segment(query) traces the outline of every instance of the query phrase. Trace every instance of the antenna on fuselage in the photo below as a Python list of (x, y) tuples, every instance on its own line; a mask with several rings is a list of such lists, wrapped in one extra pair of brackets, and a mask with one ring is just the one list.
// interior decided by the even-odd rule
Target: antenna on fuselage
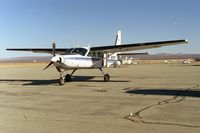
[(91, 47), (91, 43), (89, 43), (87, 47), (90, 48)]

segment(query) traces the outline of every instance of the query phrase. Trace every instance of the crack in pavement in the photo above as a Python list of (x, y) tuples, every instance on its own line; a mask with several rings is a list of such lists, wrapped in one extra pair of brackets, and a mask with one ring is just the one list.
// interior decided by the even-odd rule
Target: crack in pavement
[(130, 113), (130, 114), (124, 117), (124, 119), (129, 120), (136, 123), (152, 124), (163, 125), (168, 125), (181, 126), (185, 127), (200, 128), (200, 125), (196, 126), (195, 125), (191, 125), (176, 123), (159, 122), (155, 122), (144, 120), (145, 119), (141, 116), (141, 112), (147, 111), (148, 109), (159, 106), (170, 104), (178, 103), (186, 99), (186, 98), (187, 97), (183, 96), (180, 95), (192, 89), (198, 88), (199, 86), (200, 85), (196, 85), (190, 88), (185, 89), (184, 91), (179, 91), (181, 92), (176, 93), (174, 97), (161, 101), (160, 101), (156, 104), (145, 107), (134, 113)]

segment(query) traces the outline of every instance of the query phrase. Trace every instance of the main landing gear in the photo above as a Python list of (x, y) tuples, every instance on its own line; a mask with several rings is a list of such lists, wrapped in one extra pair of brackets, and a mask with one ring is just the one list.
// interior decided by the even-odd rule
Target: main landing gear
[[(74, 73), (77, 69), (74, 69), (71, 74), (66, 74), (64, 77), (64, 72), (60, 72), (59, 86), (60, 85), (64, 85), (66, 81), (67, 82), (71, 81), (71, 78)], [(104, 74), (103, 70), (101, 68), (97, 68), (100, 70), (104, 77), (104, 82), (109, 82), (110, 81), (110, 77), (109, 74)]]
[(109, 82), (110, 81), (110, 77), (109, 74), (104, 74), (103, 70), (100, 68), (99, 69), (102, 73), (104, 77), (104, 82)]

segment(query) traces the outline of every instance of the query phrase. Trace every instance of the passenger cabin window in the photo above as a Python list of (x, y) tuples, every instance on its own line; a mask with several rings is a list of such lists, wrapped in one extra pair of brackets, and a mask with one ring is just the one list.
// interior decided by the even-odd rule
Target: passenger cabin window
[(68, 49), (67, 52), (69, 54), (78, 54), (84, 56), (86, 55), (84, 54), (86, 54), (88, 50), (84, 48), (70, 48), (72, 49)]
[(90, 52), (89, 51), (88, 56), (95, 57), (103, 58), (101, 57), (103, 57), (103, 53), (101, 52)]

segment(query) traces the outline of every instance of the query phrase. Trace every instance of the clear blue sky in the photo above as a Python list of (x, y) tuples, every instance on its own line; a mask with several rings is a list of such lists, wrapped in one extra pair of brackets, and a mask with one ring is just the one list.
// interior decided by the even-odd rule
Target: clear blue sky
[(34, 56), (34, 53), (25, 53), (4, 51), (7, 48), (44, 48), (51, 47), (51, 41), (56, 39), (57, 47), (66, 47), (66, 48), (78, 46), (87, 46), (90, 44), (91, 46), (108, 45), (113, 45), (117, 30), (122, 30), (122, 43), (128, 43), (166, 40), (187, 38), (191, 41), (190, 45), (180, 45), (167, 47), (151, 50), (144, 50), (153, 53), (159, 53), (163, 52), (174, 53), (200, 53), (200, 19), (199, 15), (200, 11), (200, 0), (0, 0), (0, 58), (30, 55)]

